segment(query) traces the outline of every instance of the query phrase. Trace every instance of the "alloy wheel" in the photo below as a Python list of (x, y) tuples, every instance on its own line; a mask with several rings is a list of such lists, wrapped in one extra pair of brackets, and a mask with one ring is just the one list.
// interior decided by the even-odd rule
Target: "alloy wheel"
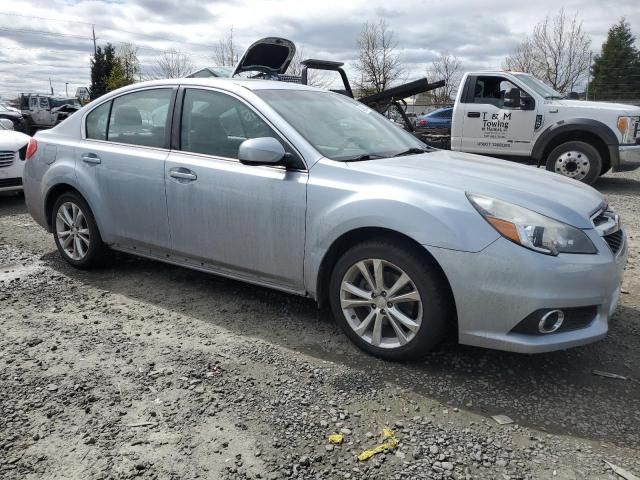
[(60, 245), (65, 254), (70, 258), (77, 261), (81, 260), (87, 255), (90, 244), (90, 232), (85, 215), (79, 206), (72, 202), (66, 202), (60, 205), (56, 215), (56, 234)]
[(350, 267), (343, 277), (340, 287), (340, 304), (346, 320), (355, 333), (368, 343), (376, 347), (388, 349), (398, 348), (412, 341), (419, 330), (423, 314), (422, 299), (415, 284), (408, 274), (395, 265), (382, 259), (372, 258), (359, 261)]

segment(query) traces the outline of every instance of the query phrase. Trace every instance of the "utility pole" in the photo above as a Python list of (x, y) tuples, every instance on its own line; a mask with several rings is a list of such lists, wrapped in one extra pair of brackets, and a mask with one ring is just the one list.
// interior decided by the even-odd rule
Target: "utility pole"
[(65, 82), (65, 94), (68, 98), (68, 86), (69, 82)]
[(51, 78), (49, 78), (50, 88), (51, 94), (53, 97), (54, 93), (53, 87), (52, 85)]
[(96, 40), (95, 31), (95, 27), (92, 23), (92, 34), (94, 50), (94, 59), (97, 52)]

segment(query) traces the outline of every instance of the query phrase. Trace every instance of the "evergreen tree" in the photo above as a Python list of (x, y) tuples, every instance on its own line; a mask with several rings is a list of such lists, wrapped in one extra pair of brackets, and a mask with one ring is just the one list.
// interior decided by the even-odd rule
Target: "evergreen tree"
[(90, 96), (92, 100), (104, 95), (108, 90), (107, 82), (112, 71), (115, 59), (115, 47), (108, 42), (104, 47), (98, 46), (94, 57), (91, 62), (91, 81)]
[(633, 99), (640, 98), (640, 60), (639, 53), (635, 45), (635, 39), (627, 22), (623, 18), (609, 29), (607, 39), (603, 44), (601, 53), (595, 59), (592, 69), (592, 79), (589, 89), (590, 99), (598, 100)]

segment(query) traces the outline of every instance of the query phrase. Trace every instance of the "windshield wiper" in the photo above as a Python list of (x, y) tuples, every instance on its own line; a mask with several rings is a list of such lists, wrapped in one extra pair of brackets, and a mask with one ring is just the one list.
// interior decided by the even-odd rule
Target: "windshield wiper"
[(375, 159), (387, 158), (388, 157), (382, 155), (374, 154), (366, 153), (368, 154), (362, 154), (358, 156), (348, 158), (340, 159), (340, 161), (348, 162), (363, 161)]
[(428, 152), (428, 150), (421, 148), (415, 147), (413, 147), (401, 152), (394, 155), (392, 156), (396, 157), (415, 154), (420, 154)]

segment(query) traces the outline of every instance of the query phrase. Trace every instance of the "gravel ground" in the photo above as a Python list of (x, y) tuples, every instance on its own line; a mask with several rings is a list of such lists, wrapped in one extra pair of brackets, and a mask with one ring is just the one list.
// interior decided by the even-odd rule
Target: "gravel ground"
[[(0, 479), (112, 479), (131, 478), (186, 479), (311, 478), (548, 479), (617, 478), (604, 460), (640, 475), (640, 279), (638, 273), (640, 241), (640, 169), (604, 176), (597, 185), (622, 217), (630, 236), (630, 256), (620, 305), (606, 340), (573, 350), (532, 357), (447, 344), (420, 363), (394, 364), (377, 360), (357, 351), (337, 329), (330, 317), (307, 300), (155, 262), (117, 254), (110, 267), (86, 273), (72, 269), (59, 259), (51, 236), (34, 224), (19, 196), (0, 196)], [(384, 441), (381, 435), (384, 426), (393, 428), (399, 447), (360, 463), (357, 454)], [(626, 376), (627, 381), (592, 375), (593, 368)], [(501, 426), (490, 417), (496, 414), (508, 415), (515, 423)], [(342, 432), (344, 444), (330, 445), (326, 436)]]

